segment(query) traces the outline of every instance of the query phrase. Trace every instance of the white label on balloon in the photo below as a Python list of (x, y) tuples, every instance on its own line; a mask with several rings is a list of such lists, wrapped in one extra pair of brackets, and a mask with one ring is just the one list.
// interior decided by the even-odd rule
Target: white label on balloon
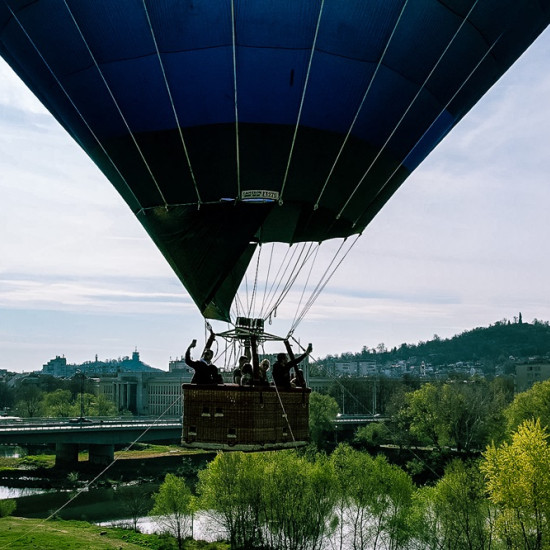
[(253, 199), (274, 200), (279, 200), (279, 191), (263, 190), (243, 190), (241, 193), (241, 200)]

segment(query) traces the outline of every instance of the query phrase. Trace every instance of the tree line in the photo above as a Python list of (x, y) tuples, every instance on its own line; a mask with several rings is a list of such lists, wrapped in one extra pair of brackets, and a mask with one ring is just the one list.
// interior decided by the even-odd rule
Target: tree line
[[(369, 451), (342, 442), (328, 452), (314, 445), (304, 450), (263, 453), (221, 453), (198, 473), (198, 483), (191, 489), (188, 478), (168, 475), (156, 496), (152, 514), (164, 519), (171, 532), (182, 539), (192, 535), (192, 519), (197, 512), (208, 518), (209, 531), (229, 540), (231, 548), (299, 550), (324, 548), (376, 550), (439, 550), (443, 549), (498, 550), (541, 550), (550, 547), (550, 447), (548, 443), (550, 419), (550, 385), (549, 381), (535, 384), (531, 390), (517, 395), (481, 430), (480, 418), (460, 418), (462, 413), (453, 416), (456, 403), (470, 397), (469, 407), (489, 407), (481, 402), (487, 387), (473, 387), (461, 393), (449, 384), (438, 387), (429, 384), (407, 393), (394, 423), (407, 423), (411, 438), (403, 448), (412, 442), (430, 444), (431, 452), (443, 454), (445, 444), (455, 443), (460, 431), (465, 438), (462, 450), (447, 455), (442, 471), (423, 484), (415, 480), (415, 468), (425, 455), (400, 467), (372, 447)], [(330, 396), (317, 395), (313, 400), (314, 422), (321, 422), (323, 407), (336, 404)], [(479, 429), (484, 433), (485, 446), (477, 452), (467, 452), (466, 444), (471, 446)], [(319, 446), (330, 433), (329, 425), (321, 423), (325, 427), (315, 432)], [(364, 428), (358, 430), (354, 444), (365, 440)], [(389, 433), (395, 428), (386, 426)]]
[(523, 321), (520, 314), (512, 320), (503, 319), (492, 324), (488, 327), (478, 327), (445, 339), (435, 334), (431, 340), (421, 341), (416, 344), (404, 343), (389, 349), (382, 343), (372, 347), (364, 346), (359, 353), (348, 352), (337, 355), (330, 355), (321, 361), (325, 365), (342, 361), (376, 361), (381, 363), (392, 362), (414, 358), (418, 361), (438, 365), (447, 365), (459, 362), (478, 362), (486, 373), (491, 373), (496, 365), (506, 366), (511, 358), (527, 358), (533, 356), (548, 356), (550, 352), (550, 322), (535, 319), (530, 323)]

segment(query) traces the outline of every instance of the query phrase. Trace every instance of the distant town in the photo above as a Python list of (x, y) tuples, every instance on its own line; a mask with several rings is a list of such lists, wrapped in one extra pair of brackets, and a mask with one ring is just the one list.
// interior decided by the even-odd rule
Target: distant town
[[(327, 393), (336, 379), (342, 382), (348, 379), (402, 381), (444, 381), (450, 379), (486, 378), (505, 377), (512, 382), (515, 393), (527, 390), (536, 382), (550, 378), (550, 324), (536, 319), (531, 323), (523, 322), (521, 314), (511, 320), (504, 319), (486, 327), (476, 328), (449, 339), (441, 339), (436, 334), (432, 340), (412, 345), (406, 343), (388, 350), (383, 343), (371, 348), (364, 346), (360, 352), (328, 356), (320, 360), (305, 362), (304, 369), (308, 385), (315, 391)], [(65, 356), (57, 356), (49, 360), (38, 370), (28, 373), (15, 373), (0, 369), (0, 411), (9, 407), (9, 400), (3, 399), (2, 394), (22, 385), (44, 387), (46, 379), (72, 380), (76, 377), (85, 377), (90, 391), (114, 403), (118, 410), (141, 415), (163, 414), (170, 407), (170, 414), (181, 415), (181, 402), (173, 398), (180, 393), (181, 384), (191, 380), (192, 371), (185, 363), (183, 357), (170, 360), (167, 371), (149, 366), (141, 360), (139, 352), (136, 348), (131, 354), (117, 359), (101, 360), (97, 356), (92, 360), (79, 364), (70, 364)], [(222, 372), (225, 383), (232, 382), (231, 368)]]

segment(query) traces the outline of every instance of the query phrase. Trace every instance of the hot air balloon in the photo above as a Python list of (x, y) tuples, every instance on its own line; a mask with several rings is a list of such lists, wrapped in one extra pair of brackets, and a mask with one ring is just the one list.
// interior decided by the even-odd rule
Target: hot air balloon
[[(116, 0), (1, 0), (0, 5), (0, 54), (111, 181), (172, 267), (205, 318), (232, 323), (224, 337), (239, 342), (270, 339), (262, 324), (275, 313), (299, 273), (307, 273), (321, 243), (336, 250), (302, 309), (306, 312), (353, 243), (400, 185), (550, 23), (550, 0)], [(254, 269), (262, 259), (283, 282), (268, 284), (251, 274), (248, 291), (249, 303), (246, 307), (237, 293), (249, 264)], [(196, 423), (187, 427), (187, 439), (203, 418), (226, 418), (234, 396), (218, 407), (212, 395), (205, 410), (198, 410)], [(271, 252), (277, 242), (287, 248), (284, 257)], [(295, 409), (307, 407), (307, 393), (303, 392)], [(268, 298), (258, 299), (257, 292), (263, 284)], [(225, 425), (218, 440), (226, 442), (229, 434)], [(282, 434), (259, 437), (279, 441)]]

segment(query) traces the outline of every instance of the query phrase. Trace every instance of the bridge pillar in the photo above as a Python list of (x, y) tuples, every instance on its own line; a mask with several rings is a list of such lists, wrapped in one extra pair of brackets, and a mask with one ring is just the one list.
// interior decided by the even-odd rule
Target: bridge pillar
[(56, 443), (55, 452), (56, 450), (55, 467), (60, 468), (64, 468), (72, 466), (76, 466), (78, 463), (78, 451), (79, 449), (78, 444), (62, 443)]
[(101, 465), (109, 465), (114, 459), (114, 444), (89, 444), (89, 460), (90, 464)]

